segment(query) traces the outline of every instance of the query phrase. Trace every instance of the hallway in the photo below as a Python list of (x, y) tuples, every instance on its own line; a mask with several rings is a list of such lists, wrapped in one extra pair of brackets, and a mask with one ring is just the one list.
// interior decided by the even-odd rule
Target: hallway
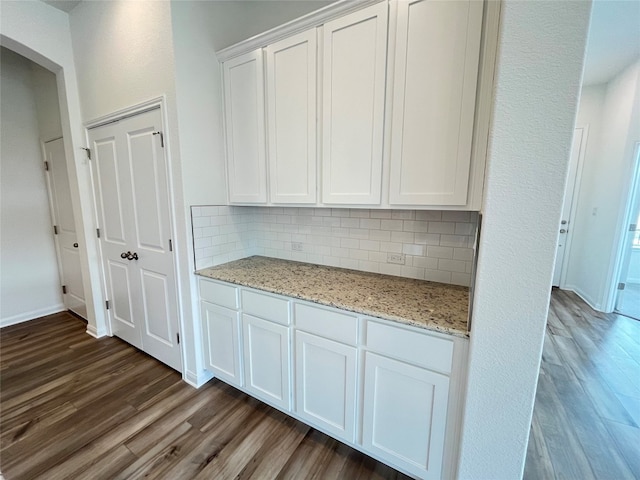
[(612, 480), (640, 478), (640, 369), (640, 322), (620, 315), (599, 313), (593, 310), (574, 293), (555, 289), (552, 295), (524, 476), (524, 480), (555, 479), (585, 479)]

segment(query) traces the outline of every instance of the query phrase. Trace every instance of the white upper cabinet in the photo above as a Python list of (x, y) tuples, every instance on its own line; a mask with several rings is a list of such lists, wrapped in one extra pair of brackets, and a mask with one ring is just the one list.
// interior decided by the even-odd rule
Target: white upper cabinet
[(381, 202), (385, 79), (387, 48), (388, 3), (382, 2), (324, 24), (323, 31), (323, 99), (322, 130), (323, 142), (322, 165), (322, 202), (326, 204), (359, 204), (376, 205)]
[(314, 28), (266, 47), (267, 101), (268, 156), (270, 188), (270, 202), (278, 204), (303, 204), (316, 202), (316, 128), (317, 97), (316, 91), (317, 73), (317, 52), (316, 29)]
[(462, 206), (467, 205), (477, 79), (482, 23), (483, 2), (472, 0), (447, 1), (416, 0), (397, 2), (398, 13), (395, 55), (394, 80), (389, 201), (390, 205), (433, 205)]
[(223, 65), (225, 112), (225, 135), (226, 139), (229, 198), (231, 203), (267, 203), (266, 162), (264, 108), (264, 94), (263, 57), (262, 48), (226, 61)]

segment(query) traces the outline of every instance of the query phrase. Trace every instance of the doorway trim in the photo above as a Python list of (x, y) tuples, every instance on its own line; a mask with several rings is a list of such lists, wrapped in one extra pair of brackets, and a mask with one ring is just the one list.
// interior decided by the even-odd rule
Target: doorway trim
[(634, 194), (636, 190), (640, 190), (640, 140), (633, 143), (632, 156), (632, 164), (629, 169), (629, 177), (631, 180), (627, 186), (627, 190), (622, 198), (621, 209), (616, 229), (616, 236), (614, 242), (615, 249), (612, 253), (612, 258), (608, 275), (605, 283), (606, 294), (604, 304), (604, 312), (614, 312), (618, 294), (617, 286), (622, 271), (624, 259), (627, 227), (631, 222), (631, 211), (633, 207)]
[[(178, 331), (181, 337), (185, 339), (183, 320), (183, 302), (181, 289), (182, 275), (179, 263), (179, 239), (176, 229), (177, 221), (176, 217), (175, 194), (170, 139), (167, 130), (168, 121), (166, 103), (166, 94), (142, 102), (113, 112), (84, 123), (84, 132), (86, 145), (90, 145), (89, 138), (89, 130), (158, 108), (161, 114), (163, 138), (165, 145), (167, 185), (169, 196), (169, 209), (170, 229), (174, 244), (173, 248), (174, 254), (172, 259), (174, 266), (176, 278), (176, 289), (178, 324)], [(101, 288), (104, 298), (107, 298), (107, 289), (102, 246), (98, 240), (98, 250)], [(90, 172), (93, 206), (94, 223), (98, 225), (98, 216), (96, 198), (97, 193), (94, 186), (94, 171), (95, 165), (90, 161)], [(184, 379), (186, 367), (185, 349), (183, 346), (180, 350), (183, 370), (182, 374)], [(108, 334), (113, 336), (113, 331), (110, 318), (105, 312)]]
[[(577, 125), (574, 128), (574, 135), (576, 130), (581, 129), (583, 130), (576, 172), (573, 184), (573, 199), (569, 215), (572, 220), (573, 225), (569, 223), (565, 248), (564, 258), (562, 263), (559, 284), (559, 289), (564, 289), (567, 287), (566, 282), (566, 278), (571, 251), (575, 221), (577, 214), (577, 208), (579, 203), (581, 188), (582, 176), (589, 134), (589, 124)], [(567, 178), (567, 189), (569, 185), (568, 182), (571, 179)], [(565, 193), (566, 196), (566, 188)]]

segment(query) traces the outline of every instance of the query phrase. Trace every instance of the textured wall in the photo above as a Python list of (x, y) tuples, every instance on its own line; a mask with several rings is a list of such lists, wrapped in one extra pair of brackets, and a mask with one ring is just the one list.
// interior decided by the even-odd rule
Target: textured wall
[(1, 104), (1, 149), (0, 162), (1, 176), (0, 227), (2, 232), (0, 254), (0, 327), (63, 310), (60, 282), (50, 216), (42, 154), (40, 146), (36, 104), (31, 72), (31, 62), (23, 57), (5, 49), (1, 50), (1, 90), (0, 94)]
[(546, 321), (563, 191), (571, 144), (591, 5), (589, 1), (529, 2), (505, 0), (502, 7), (493, 114), (485, 189), (483, 228), (479, 254), (473, 322), (471, 327), (467, 401), (465, 413), (459, 477), (463, 479), (519, 479), (522, 475)]

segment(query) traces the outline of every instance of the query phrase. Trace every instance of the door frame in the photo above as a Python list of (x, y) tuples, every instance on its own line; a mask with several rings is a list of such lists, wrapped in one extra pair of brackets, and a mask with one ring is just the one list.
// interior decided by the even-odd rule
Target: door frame
[[(106, 124), (115, 122), (156, 108), (160, 108), (160, 113), (162, 125), (163, 140), (165, 145), (167, 184), (169, 200), (169, 219), (171, 235), (173, 240), (173, 255), (172, 259), (175, 271), (175, 292), (177, 301), (178, 329), (181, 338), (186, 338), (183, 334), (184, 329), (183, 322), (183, 303), (180, 286), (182, 278), (178, 260), (178, 236), (176, 230), (177, 223), (175, 205), (175, 195), (171, 149), (167, 129), (168, 121), (165, 94), (146, 101), (116, 111), (84, 123), (85, 144), (90, 145), (89, 138), (89, 130)], [(107, 298), (107, 290), (106, 273), (104, 267), (104, 259), (101, 242), (98, 240), (98, 259), (100, 275), (101, 290), (105, 299)], [(91, 183), (93, 216), (95, 224), (99, 227), (99, 217), (97, 209), (97, 200), (95, 188), (95, 170), (94, 165), (90, 160), (89, 164)], [(180, 351), (182, 366), (182, 375), (184, 379), (186, 367), (184, 343), (180, 342)], [(106, 326), (108, 335), (113, 337), (113, 331), (110, 314), (106, 312)]]
[[(54, 202), (54, 184), (52, 178), (50, 167), (45, 168), (45, 181), (47, 189), (47, 195), (52, 225), (59, 225), (59, 223), (55, 209)], [(58, 265), (58, 276), (61, 287), (67, 283), (65, 280), (65, 272), (60, 244), (58, 237), (54, 233), (54, 244), (56, 252), (56, 257)], [(59, 140), (63, 140), (63, 151), (64, 149), (64, 137), (62, 135), (48, 139), (40, 138), (40, 145), (43, 162), (47, 162), (47, 155), (46, 144), (52, 142)], [(82, 270), (80, 267), (81, 283), (83, 288), (84, 302), (84, 317), (77, 312), (70, 309), (67, 303), (68, 299), (63, 293), (63, 303), (65, 308), (87, 320), (88, 314), (88, 310), (86, 304), (86, 293), (84, 287), (84, 281), (82, 277)], [(72, 203), (74, 223), (74, 227), (78, 224), (77, 220), (76, 209)], [(66, 160), (66, 150), (65, 152), (65, 167), (68, 176), (68, 166)], [(82, 260), (78, 259), (79, 263)], [(76, 237), (78, 236), (76, 231)]]
[(627, 189), (623, 197), (621, 208), (624, 208), (619, 217), (616, 229), (616, 237), (614, 241), (614, 250), (612, 254), (612, 260), (613, 264), (610, 268), (610, 272), (605, 286), (606, 292), (604, 304), (604, 312), (609, 313), (615, 311), (619, 292), (617, 288), (618, 283), (625, 267), (625, 258), (628, 234), (627, 235), (628, 226), (632, 221), (633, 208), (636, 200), (636, 194), (640, 197), (640, 140), (633, 143), (632, 162), (628, 170), (630, 181), (627, 186)]
[[(589, 124), (577, 125), (574, 128), (574, 135), (576, 130), (583, 129), (582, 138), (580, 144), (580, 150), (577, 162), (575, 177), (573, 183), (573, 198), (569, 216), (572, 222), (568, 224), (568, 229), (563, 260), (561, 268), (559, 283), (559, 288), (564, 289), (567, 287), (566, 282), (566, 277), (571, 250), (575, 221), (577, 214), (577, 209), (579, 201), (584, 163), (586, 152), (589, 133)], [(563, 203), (568, 188), (570, 179), (568, 177), (563, 198)]]

